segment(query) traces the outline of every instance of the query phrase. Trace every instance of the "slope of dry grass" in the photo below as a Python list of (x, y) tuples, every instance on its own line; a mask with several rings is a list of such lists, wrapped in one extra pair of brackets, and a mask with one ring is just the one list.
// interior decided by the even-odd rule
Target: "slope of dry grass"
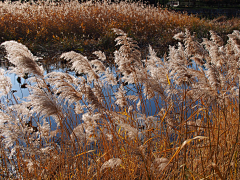
[(42, 52), (47, 51), (51, 54), (55, 54), (67, 50), (76, 50), (80, 52), (92, 51), (100, 49), (106, 52), (115, 50), (113, 41), (116, 36), (111, 31), (112, 28), (118, 28), (123, 30), (131, 37), (138, 41), (140, 47), (147, 47), (149, 43), (163, 54), (167, 49), (168, 45), (176, 43), (172, 38), (175, 33), (182, 31), (186, 28), (196, 33), (199, 38), (203, 37), (207, 37), (209, 30), (213, 30), (223, 36), (232, 32), (233, 29), (239, 29), (239, 19), (231, 20), (223, 23), (213, 22), (184, 14), (172, 12), (165, 9), (157, 8), (136, 3), (129, 3), (125, 2), (115, 3), (88, 2), (80, 4), (76, 1), (57, 3), (39, 2), (35, 3), (22, 3), (18, 2), (12, 3), (5, 2), (0, 4), (1, 9), (0, 12), (1, 17), (0, 22), (0, 32), (1, 42), (8, 40), (15, 40), (26, 44), (34, 52)]

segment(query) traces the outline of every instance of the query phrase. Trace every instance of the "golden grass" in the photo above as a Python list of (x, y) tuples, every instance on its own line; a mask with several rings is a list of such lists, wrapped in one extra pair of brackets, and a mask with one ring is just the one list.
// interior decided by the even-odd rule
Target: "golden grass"
[(36, 52), (43, 51), (51, 48), (55, 50), (67, 50), (74, 49), (80, 51), (89, 51), (99, 49), (105, 50), (109, 48), (112, 52), (114, 46), (113, 41), (115, 37), (110, 30), (113, 28), (118, 28), (124, 30), (131, 37), (138, 41), (140, 47), (145, 47), (149, 44), (163, 52), (167, 50), (169, 44), (176, 43), (172, 38), (177, 32), (184, 31), (187, 27), (191, 32), (195, 32), (199, 38), (207, 36), (209, 30), (213, 30), (221, 35), (225, 35), (231, 33), (233, 29), (239, 29), (239, 19), (233, 19), (223, 23), (213, 22), (184, 14), (175, 12), (160, 8), (156, 8), (136, 3), (128, 3), (126, 2), (114, 3), (88, 2), (80, 4), (78, 2), (62, 3), (51, 3), (39, 2), (31, 4), (29, 3), (18, 3), (1, 3), (0, 20), (0, 30), (1, 42), (8, 40), (16, 40), (28, 45), (32, 51)]

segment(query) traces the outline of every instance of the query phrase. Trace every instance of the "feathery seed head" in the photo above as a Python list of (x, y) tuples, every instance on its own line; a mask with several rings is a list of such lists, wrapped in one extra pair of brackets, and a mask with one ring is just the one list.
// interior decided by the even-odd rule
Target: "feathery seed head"
[[(63, 58), (71, 62), (72, 64), (72, 70), (74, 70), (78, 73), (80, 74), (83, 73), (88, 75), (89, 82), (94, 80), (99, 79), (99, 77), (97, 73), (94, 70), (91, 63), (88, 60), (86, 56), (85, 58), (82, 54), (72, 51), (70, 52), (64, 53), (59, 57), (62, 58)], [(103, 65), (98, 61), (97, 65), (98, 69), (102, 70), (103, 69)], [(96, 61), (95, 62), (96, 64)]]
[(163, 158), (156, 158), (152, 164), (151, 167), (151, 171), (152, 169), (155, 173), (159, 173), (163, 171), (164, 169), (165, 171), (168, 170), (170, 168), (171, 164), (168, 165), (169, 160), (167, 158), (161, 157)]
[(123, 86), (122, 84), (118, 90), (119, 91), (115, 93), (116, 100), (115, 104), (120, 105), (118, 106), (123, 107), (127, 106), (128, 102), (127, 104), (126, 93), (126, 92)]
[(5, 47), (7, 53), (7, 57), (10, 62), (15, 65), (15, 66), (12, 71), (13, 73), (17, 73), (18, 75), (23, 76), (26, 74), (24, 73), (31, 73), (38, 76), (43, 77), (43, 68), (39, 66), (38, 65), (36, 62), (39, 58), (34, 56), (33, 55), (28, 48), (24, 45), (15, 41), (5, 41), (5, 42), (0, 45), (4, 47)]
[(120, 123), (119, 126), (124, 129), (127, 133), (127, 135), (131, 138), (129, 139), (134, 139), (138, 138), (138, 135), (142, 134), (138, 131), (139, 130), (133, 127), (128, 124), (124, 123)]
[(173, 38), (177, 40), (181, 41), (185, 39), (185, 34), (183, 32), (179, 32), (181, 33), (175, 34)]
[(217, 44), (215, 45), (222, 46), (223, 45), (223, 41), (221, 37), (217, 35), (217, 33), (211, 30), (210, 29), (211, 40), (215, 43)]
[(118, 167), (122, 164), (122, 160), (119, 158), (113, 158), (111, 159), (107, 160), (109, 161), (104, 162), (104, 163), (101, 167), (100, 171), (104, 171), (102, 170), (109, 168), (114, 168)]
[(11, 90), (12, 86), (11, 79), (9, 77), (5, 76), (5, 71), (4, 69), (0, 69), (0, 96), (5, 95), (7, 95)]

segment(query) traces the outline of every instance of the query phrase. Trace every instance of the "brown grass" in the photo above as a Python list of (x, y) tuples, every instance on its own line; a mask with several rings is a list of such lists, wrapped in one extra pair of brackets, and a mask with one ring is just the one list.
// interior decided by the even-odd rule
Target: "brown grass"
[(207, 37), (209, 30), (213, 30), (223, 36), (230, 33), (235, 29), (239, 29), (239, 19), (234, 19), (222, 22), (211, 21), (180, 13), (177, 13), (160, 8), (156, 8), (136, 3), (128, 3), (124, 2), (111, 4), (98, 2), (94, 3), (89, 2), (80, 4), (78, 2), (62, 3), (49, 3), (39, 2), (31, 4), (29, 3), (1, 3), (1, 9), (0, 30), (1, 42), (8, 40), (15, 40), (28, 45), (33, 52), (46, 51), (53, 51), (56, 55), (57, 51), (76, 50), (80, 52), (96, 50), (114, 50), (114, 45), (113, 41), (115, 37), (111, 30), (113, 28), (118, 28), (123, 30), (131, 37), (138, 41), (140, 47), (145, 47), (150, 44), (161, 53), (166, 52), (168, 45), (176, 43), (172, 38), (177, 32), (184, 31), (186, 27), (192, 32), (196, 32), (198, 38)]

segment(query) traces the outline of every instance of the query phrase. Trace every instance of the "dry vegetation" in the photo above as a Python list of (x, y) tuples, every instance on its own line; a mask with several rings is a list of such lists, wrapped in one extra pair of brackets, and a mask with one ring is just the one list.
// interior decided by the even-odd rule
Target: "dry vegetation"
[[(161, 179), (237, 179), (240, 175), (240, 150), (239, 94), (240, 32), (236, 30), (228, 34), (226, 42), (212, 30), (209, 38), (199, 39), (198, 33), (205, 33), (211, 25), (211, 22), (170, 12), (156, 8), (145, 7), (135, 4), (122, 3), (114, 4), (88, 2), (81, 5), (75, 2), (56, 5), (48, 4), (35, 5), (25, 4), (17, 4), (9, 6), (2, 4), (1, 12), (6, 14), (2, 18), (1, 26), (10, 28), (14, 24), (15, 28), (5, 31), (4, 38), (15, 38), (22, 41), (45, 43), (54, 39), (64, 41), (62, 46), (71, 41), (90, 43), (89, 38), (97, 40), (101, 37), (115, 38), (115, 44), (111, 48), (116, 49), (113, 54), (114, 65), (110, 67), (105, 66), (108, 58), (104, 52), (100, 51), (93, 52), (97, 59), (90, 61), (82, 54), (72, 51), (61, 54), (61, 58), (67, 60), (73, 69), (79, 76), (74, 76), (68, 73), (58, 72), (45, 73), (36, 56), (24, 45), (16, 41), (5, 41), (0, 46), (6, 50), (7, 58), (13, 66), (9, 71), (0, 70), (0, 91), (1, 95), (0, 114), (0, 179), (107, 179), (146, 179), (150, 180)], [(178, 45), (169, 47), (164, 58), (159, 58), (153, 48), (149, 45), (147, 57), (141, 57), (141, 48), (130, 36), (140, 40), (140, 45), (148, 42), (167, 43), (174, 38)], [(31, 76), (27, 81), (30, 95), (24, 99), (18, 98), (6, 73), (15, 73), (21, 80), (27, 74)], [(177, 33), (182, 27), (198, 31), (195, 35), (187, 30)], [(220, 27), (224, 29), (224, 22), (215, 22)], [(110, 29), (116, 27), (124, 29), (127, 33), (119, 29)], [(234, 24), (235, 20), (227, 21)], [(157, 37), (154, 41), (149, 38)], [(199, 26), (204, 27), (201, 32)], [(28, 36), (23, 35), (28, 31)], [(174, 28), (178, 30), (169, 31)]]
[(239, 30), (228, 35), (228, 43), (224, 44), (222, 39), (212, 31), (210, 40), (204, 38), (201, 44), (188, 31), (176, 34), (174, 38), (180, 41), (177, 47), (170, 47), (168, 56), (163, 59), (158, 58), (150, 46), (148, 58), (142, 60), (140, 51), (134, 41), (119, 29), (113, 29), (117, 35), (116, 41), (119, 49), (114, 52), (115, 67), (110, 68), (105, 67), (106, 55), (100, 51), (93, 52), (99, 58), (90, 62), (82, 55), (73, 51), (64, 53), (60, 56), (72, 64), (72, 69), (83, 76), (77, 77), (63, 72), (53, 72), (45, 75), (42, 67), (37, 64), (37, 57), (33, 56), (27, 47), (15, 41), (7, 41), (1, 44), (6, 50), (8, 60), (14, 65), (10, 72), (22, 77), (27, 73), (32, 75), (28, 80), (29, 96), (24, 100), (15, 96), (10, 80), (2, 68), (0, 77), (1, 81), (0, 142), (0, 177), (7, 179), (223, 179), (238, 179), (240, 171), (239, 138), (239, 117), (238, 96), (240, 37)]
[(80, 4), (76, 1), (57, 3), (38, 1), (39, 2), (26, 3), (14, 2), (16, 3), (0, 2), (0, 30), (1, 42), (9, 40), (15, 40), (29, 46), (33, 53), (46, 52), (55, 54), (62, 51), (73, 50), (80, 52), (90, 52), (94, 50), (114, 51), (115, 50), (113, 41), (116, 37), (111, 31), (112, 28), (118, 28), (123, 30), (131, 37), (138, 41), (140, 47), (145, 49), (150, 44), (161, 53), (166, 52), (169, 46), (177, 42), (172, 39), (173, 35), (188, 28), (191, 32), (196, 32), (198, 38), (207, 37), (209, 30), (213, 30), (226, 39), (226, 35), (232, 32), (232, 30), (239, 30), (239, 19), (234, 19), (222, 22), (214, 21), (209, 21), (185, 14), (172, 12), (165, 9), (151, 7), (143, 4), (122, 2), (118, 3), (98, 2), (88, 2)]

